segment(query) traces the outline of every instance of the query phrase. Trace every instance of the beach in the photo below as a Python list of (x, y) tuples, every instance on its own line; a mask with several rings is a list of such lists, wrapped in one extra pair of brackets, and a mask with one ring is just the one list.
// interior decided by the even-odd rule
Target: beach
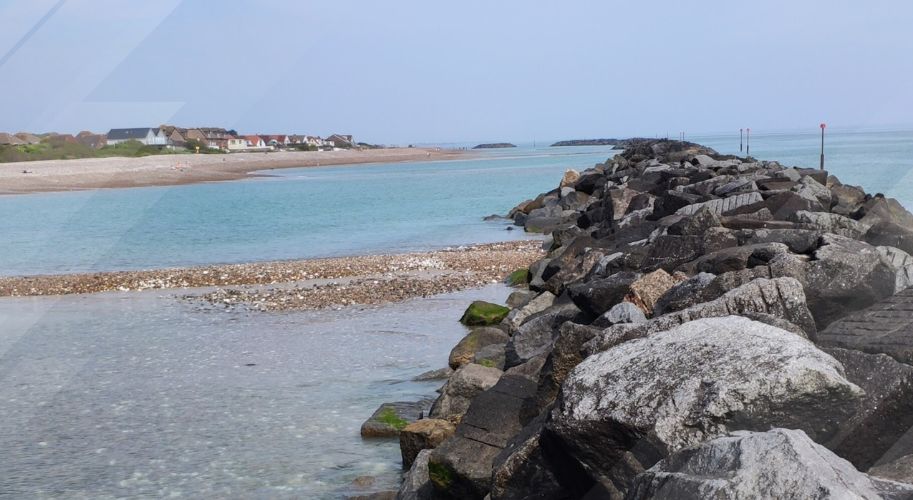
[(117, 158), (96, 158), (0, 163), (0, 194), (20, 194), (57, 191), (175, 185), (243, 179), (255, 171), (272, 169), (374, 163), (387, 163), (454, 159), (466, 153), (460, 151), (431, 148), (386, 148), (380, 149), (305, 152), (293, 151), (261, 153), (205, 154), (180, 154)]
[(373, 305), (464, 290), (502, 281), (513, 271), (526, 267), (543, 254), (541, 240), (529, 240), (457, 247), (428, 252), (237, 264), (154, 270), (0, 278), (0, 297), (16, 297), (81, 294), (117, 291), (138, 291), (154, 289), (176, 289), (215, 288), (186, 298), (220, 306), (232, 306), (243, 304), (257, 310), (300, 310), (347, 306), (356, 304)]

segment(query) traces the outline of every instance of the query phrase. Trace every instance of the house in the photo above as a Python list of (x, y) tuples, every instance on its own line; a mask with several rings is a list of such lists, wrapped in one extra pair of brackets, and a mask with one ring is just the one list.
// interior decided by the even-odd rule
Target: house
[(247, 147), (251, 149), (261, 149), (268, 148), (266, 144), (260, 136), (254, 135), (250, 135), (244, 137), (247, 143)]
[(227, 148), (230, 151), (241, 151), (249, 149), (248, 142), (246, 138), (240, 137), (242, 138), (232, 138), (228, 139)]
[(340, 148), (350, 148), (355, 146), (354, 140), (352, 135), (333, 134), (326, 139), (328, 142), (332, 143), (335, 147)]
[(217, 149), (228, 149), (228, 140), (235, 137), (227, 132), (227, 130), (223, 128), (202, 127), (200, 128), (188, 129), (184, 135), (187, 140), (196, 140), (210, 148)]
[(78, 143), (94, 149), (99, 149), (107, 145), (107, 139), (105, 135), (101, 134), (97, 134), (87, 131), (79, 132), (75, 138)]
[(291, 145), (295, 145), (306, 144), (306, 136), (302, 135), (289, 135), (288, 137), (290, 146)]
[(0, 145), (21, 145), (26, 143), (23, 140), (11, 134), (7, 133), (0, 133)]
[(182, 133), (182, 129), (175, 128), (168, 136), (168, 141), (170, 145), (181, 148), (186, 147), (187, 141), (184, 135), (186, 132), (186, 128)]
[(41, 142), (41, 138), (33, 134), (25, 132), (20, 132), (14, 135), (26, 144), (37, 144)]
[(47, 137), (47, 142), (51, 145), (56, 147), (60, 147), (67, 144), (79, 144), (77, 138), (70, 134), (54, 134)]
[(288, 135), (260, 135), (260, 138), (269, 146), (277, 148), (282, 148), (288, 146), (290, 143)]
[(111, 129), (107, 135), (107, 145), (116, 145), (130, 141), (138, 141), (145, 145), (161, 145), (163, 146), (168, 144), (168, 139), (161, 128), (129, 128), (127, 129)]

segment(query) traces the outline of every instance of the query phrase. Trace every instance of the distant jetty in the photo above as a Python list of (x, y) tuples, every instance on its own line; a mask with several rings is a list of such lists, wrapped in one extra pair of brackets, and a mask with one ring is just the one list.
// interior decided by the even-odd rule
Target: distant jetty
[(608, 139), (604, 138), (602, 139), (583, 139), (560, 141), (553, 144), (549, 147), (583, 146), (619, 146), (624, 144), (626, 140), (618, 139)]
[(489, 143), (485, 144), (480, 144), (472, 148), (475, 149), (491, 149), (512, 148), (516, 148), (517, 146), (513, 144), (509, 143)]

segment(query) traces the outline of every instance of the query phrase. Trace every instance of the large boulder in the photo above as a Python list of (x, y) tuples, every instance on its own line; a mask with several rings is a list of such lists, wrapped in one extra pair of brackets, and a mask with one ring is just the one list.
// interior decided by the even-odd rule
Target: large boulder
[(689, 278), (676, 284), (668, 290), (659, 298), (654, 306), (654, 315), (658, 316), (690, 307), (699, 303), (701, 291), (707, 287), (717, 277), (713, 274), (701, 272)]
[(428, 461), (431, 454), (431, 449), (426, 449), (419, 452), (408, 471), (403, 477), (403, 481), (396, 497), (399, 500), (430, 500), (434, 494), (433, 487), (430, 481), (428, 466)]
[(913, 300), (913, 288), (908, 288), (875, 304), (864, 310), (847, 316), (832, 323), (819, 334), (819, 341), (822, 345), (852, 349), (875, 354), (883, 353), (903, 363), (913, 364)]
[(886, 355), (867, 354), (862, 352), (837, 348), (824, 350), (842, 364), (848, 380), (861, 387), (865, 392), (865, 397), (857, 402), (852, 417), (841, 423), (841, 427), (836, 436), (827, 442), (826, 446), (861, 470), (867, 470), (888, 455), (913, 425), (913, 366), (898, 362)]
[(542, 446), (544, 414), (523, 428), (523, 429), (494, 460), (492, 479), (491, 500), (545, 500), (579, 498), (587, 489), (574, 491), (575, 485), (569, 485), (571, 489), (561, 484), (555, 471), (560, 465), (560, 458), (551, 454)]
[(424, 400), (417, 402), (400, 402), (384, 403), (374, 412), (370, 418), (363, 423), (360, 430), (361, 436), (366, 438), (393, 437), (399, 436), (401, 432), (407, 425), (424, 417), (430, 408), (431, 400)]
[(810, 225), (822, 231), (836, 234), (850, 238), (857, 239), (861, 239), (866, 233), (869, 228), (861, 223), (850, 218), (835, 213), (799, 211), (793, 215), (792, 220), (798, 223)]
[(630, 341), (588, 358), (578, 365), (566, 380), (547, 429), (556, 435), (564, 448), (594, 480), (611, 482), (619, 491), (626, 491), (635, 475), (670, 453), (737, 430), (765, 429), (777, 426), (802, 429), (821, 440), (831, 438), (863, 392), (847, 380), (839, 363), (798, 335), (740, 317), (700, 319), (641, 339)]
[(493, 367), (487, 367), (472, 363), (463, 366), (452, 375), (442, 388), (440, 397), (434, 402), (429, 414), (431, 418), (442, 419), (447, 419), (453, 422), (459, 422), (469, 407), (472, 400), (476, 395), (488, 389), (496, 384), (501, 376), (502, 371)]
[(508, 444), (511, 438), (518, 434), (527, 422), (521, 421), (521, 410), (526, 399), (532, 397), (536, 386), (534, 382), (523, 376), (505, 375), (497, 384), (475, 397), (463, 420), (457, 427), (455, 435), (443, 443), (432, 452), (429, 462), (431, 478), (435, 488), (455, 498), (483, 498), (490, 490), (494, 459)]
[(411, 467), (419, 453), (423, 450), (435, 448), (455, 433), (455, 426), (450, 421), (439, 419), (422, 419), (405, 426), (400, 433), (400, 448), (402, 457), (403, 467), (407, 468)]
[(495, 325), (501, 322), (511, 310), (507, 307), (482, 301), (473, 301), (461, 317), (460, 322), (468, 326), (486, 326)]
[(474, 329), (462, 339), (451, 351), (448, 361), (449, 366), (455, 370), (464, 365), (471, 363), (478, 352), (489, 345), (506, 345), (510, 337), (499, 328), (491, 327), (479, 327)]
[(895, 460), (889, 461), (871, 468), (867, 471), (871, 475), (883, 479), (907, 483), (913, 483), (913, 455), (905, 455)]
[(569, 296), (582, 311), (594, 317), (598, 317), (624, 299), (631, 289), (631, 285), (641, 277), (639, 273), (627, 272), (620, 272), (608, 277), (575, 284), (568, 287)]
[[(669, 289), (677, 283), (676, 279), (662, 269), (658, 269), (637, 279), (630, 284), (630, 290), (626, 297), (626, 301), (630, 302), (640, 308), (644, 315), (652, 317), (655, 304)], [(624, 321), (613, 321), (616, 323)]]
[(626, 498), (632, 500), (660, 499), (685, 500), (760, 498), (776, 499), (787, 498), (799, 499), (852, 498), (857, 499), (910, 498), (913, 494), (913, 485), (889, 481), (869, 476), (856, 470), (852, 465), (813, 441), (801, 430), (773, 429), (766, 432), (739, 431), (675, 453), (637, 477), (635, 484)]
[(505, 320), (508, 331), (514, 332), (531, 316), (541, 312), (553, 305), (556, 298), (553, 293), (545, 291), (532, 299), (522, 306), (512, 310), (507, 316)]
[(705, 208), (715, 215), (725, 215), (735, 211), (740, 208), (763, 202), (762, 196), (757, 192), (751, 192), (724, 198), (716, 199), (704, 202), (688, 205), (677, 210), (676, 213), (682, 215), (692, 215)]
[(895, 247), (909, 253), (913, 252), (913, 228), (905, 227), (892, 222), (880, 221), (870, 227), (865, 234), (865, 241), (876, 246), (888, 246)]
[(506, 347), (505, 358), (507, 367), (513, 367), (540, 355), (547, 354), (558, 332), (558, 327), (563, 323), (577, 317), (581, 313), (575, 304), (568, 302), (554, 305), (531, 318), (521, 326), (511, 338)]

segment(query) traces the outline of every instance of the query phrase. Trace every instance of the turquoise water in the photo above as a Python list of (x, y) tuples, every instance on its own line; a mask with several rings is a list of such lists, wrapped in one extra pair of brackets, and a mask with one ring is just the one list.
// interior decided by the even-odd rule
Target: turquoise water
[(610, 148), (557, 149), (488, 152), (470, 159), (455, 161), (273, 170), (266, 176), (238, 182), (0, 197), (0, 275), (42, 274), (164, 267), (420, 250), (456, 244), (501, 241), (524, 236), (518, 232), (507, 232), (505, 222), (482, 222), (484, 215), (503, 214), (524, 198), (555, 187), (566, 168), (588, 168), (612, 155)]

